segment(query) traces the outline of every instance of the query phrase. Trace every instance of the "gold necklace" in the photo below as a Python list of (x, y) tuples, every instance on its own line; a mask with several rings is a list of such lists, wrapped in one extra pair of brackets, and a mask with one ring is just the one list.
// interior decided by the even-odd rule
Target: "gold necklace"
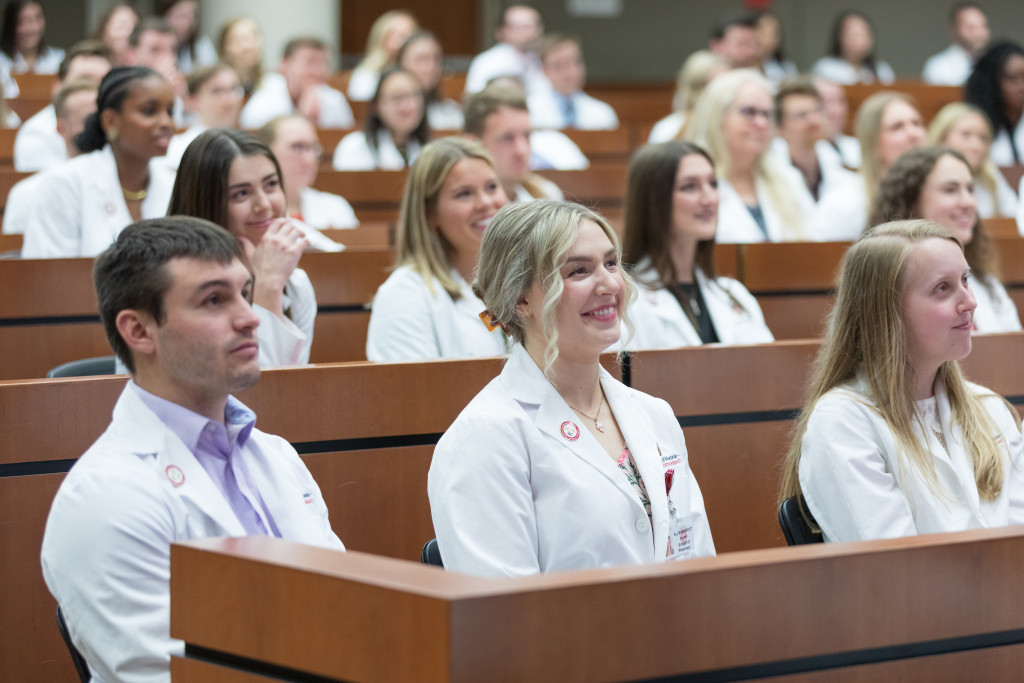
[(143, 189), (137, 192), (133, 192), (128, 190), (122, 186), (122, 190), (124, 198), (128, 201), (141, 201), (145, 199), (147, 195), (147, 189)]
[(569, 405), (572, 409), (584, 417), (594, 422), (595, 427), (599, 432), (604, 433), (605, 431), (605, 427), (599, 419), (600, 411), (603, 406), (605, 398), (602, 387), (602, 396), (596, 416), (590, 416), (580, 409), (570, 404)]

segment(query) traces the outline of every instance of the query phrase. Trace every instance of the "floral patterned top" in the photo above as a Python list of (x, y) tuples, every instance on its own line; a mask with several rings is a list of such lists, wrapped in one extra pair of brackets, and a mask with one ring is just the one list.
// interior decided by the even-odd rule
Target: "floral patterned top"
[(629, 449), (628, 445), (624, 445), (621, 453), (617, 461), (618, 466), (623, 472), (645, 509), (650, 520), (653, 534), (653, 520), (650, 501), (645, 484), (640, 474)]

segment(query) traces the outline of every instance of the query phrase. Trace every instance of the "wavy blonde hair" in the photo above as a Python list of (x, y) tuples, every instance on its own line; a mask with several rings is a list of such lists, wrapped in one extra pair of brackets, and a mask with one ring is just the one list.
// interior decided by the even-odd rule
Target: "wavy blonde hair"
[(564, 290), (561, 270), (576, 239), (581, 221), (590, 220), (599, 226), (613, 245), (625, 287), (619, 304), (628, 340), (634, 331), (627, 311), (637, 295), (636, 284), (621, 264), (622, 251), (618, 236), (607, 219), (579, 204), (550, 200), (510, 203), (498, 211), (485, 232), (473, 288), (492, 316), (517, 343), (525, 344), (525, 330), (517, 306), (536, 281), (544, 293), (540, 316), (541, 328), (546, 340), (543, 372), (548, 375), (558, 356), (558, 331), (555, 320), (557, 308)]
[(855, 136), (860, 144), (862, 155), (860, 173), (864, 182), (866, 202), (866, 206), (869, 212), (874, 203), (878, 188), (886, 169), (882, 169), (878, 151), (878, 144), (882, 129), (882, 120), (886, 109), (892, 102), (901, 101), (918, 110), (915, 100), (906, 94), (892, 91), (882, 91), (874, 94), (865, 99), (858, 109), (856, 115), (854, 129)]
[[(943, 491), (935, 472), (932, 456), (915, 434), (916, 413), (913, 392), (915, 377), (909, 362), (907, 333), (902, 314), (908, 259), (922, 241), (933, 239), (949, 240), (963, 247), (948, 230), (929, 220), (887, 222), (868, 231), (845, 253), (840, 268), (836, 303), (829, 316), (826, 334), (813, 367), (807, 402), (795, 426), (784, 464), (779, 501), (802, 493), (798, 472), (804, 434), (817, 402), (832, 389), (862, 376), (868, 386), (874, 410), (882, 417), (894, 437), (899, 468), (919, 471), (930, 491), (946, 499), (956, 492)], [(993, 501), (1000, 495), (1005, 476), (1002, 457), (991, 434), (999, 430), (964, 377), (957, 361), (948, 361), (939, 366), (938, 377), (949, 397), (953, 422), (961, 428), (965, 450), (973, 462), (976, 485), (982, 500)]]
[[(772, 99), (772, 84), (757, 71), (750, 69), (736, 69), (721, 75), (712, 80), (698, 100), (684, 137), (686, 141), (695, 143), (708, 151), (717, 164), (719, 178), (728, 178), (731, 171), (732, 163), (722, 126), (729, 107), (734, 103), (741, 87), (751, 83), (761, 88)], [(779, 216), (785, 229), (785, 239), (793, 241), (807, 239), (802, 212), (789, 186), (783, 177), (784, 170), (769, 152), (770, 145), (766, 145), (754, 171), (754, 179), (757, 186), (764, 188), (772, 207)], [(773, 134), (774, 126), (770, 121), (769, 142)]]
[(412, 13), (406, 10), (397, 9), (385, 12), (376, 19), (371, 26), (363, 59), (358, 63), (357, 68), (378, 72), (391, 61), (391, 57), (387, 52), (384, 46), (384, 40), (394, 20), (400, 18), (406, 18), (412, 21), (415, 30), (419, 28), (418, 21)]

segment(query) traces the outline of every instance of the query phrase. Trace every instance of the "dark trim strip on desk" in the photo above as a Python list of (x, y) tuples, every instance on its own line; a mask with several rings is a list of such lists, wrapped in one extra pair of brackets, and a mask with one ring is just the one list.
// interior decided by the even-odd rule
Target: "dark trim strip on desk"
[(724, 683), (873, 664), (981, 649), (1019, 644), (1024, 643), (1024, 628), (997, 632), (956, 637), (922, 642), (896, 645), (757, 664), (697, 673), (651, 679), (651, 683)]
[(0, 464), (0, 478), (50, 474), (67, 473), (78, 459), (71, 459)]
[(340, 304), (336, 305), (318, 305), (317, 310), (317, 314), (324, 313), (332, 314), (343, 313), (368, 313), (369, 311), (368, 304)]
[[(726, 683), (881, 663), (1024, 643), (1024, 629), (1012, 630), (843, 652), (748, 665), (737, 667), (648, 679), (649, 683)], [(335, 678), (327, 678), (264, 662), (185, 643), (185, 657), (277, 679), (305, 683), (327, 683), (342, 680)]]
[(700, 415), (677, 416), (677, 420), (682, 428), (735, 424), (789, 421), (796, 419), (799, 415), (800, 409), (784, 409), (782, 410), (741, 412)]
[(829, 289), (810, 289), (806, 290), (773, 290), (753, 291), (749, 292), (756, 297), (786, 298), (787, 297), (803, 297), (810, 296), (835, 298), (835, 290)]
[(376, 437), (365, 437), (319, 441), (295, 442), (291, 444), (300, 455), (308, 455), (324, 453), (391, 448), (425, 445), (435, 445), (444, 433), (429, 433), (427, 434), (395, 435)]
[(101, 322), (100, 318), (98, 314), (84, 315), (49, 316), (39, 317), (13, 318), (0, 318), (0, 327), (42, 326), (47, 325), (99, 323)]

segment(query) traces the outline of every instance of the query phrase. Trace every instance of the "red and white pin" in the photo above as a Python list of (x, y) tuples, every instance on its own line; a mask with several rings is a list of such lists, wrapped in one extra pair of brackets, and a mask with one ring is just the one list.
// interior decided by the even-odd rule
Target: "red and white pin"
[(182, 470), (178, 467), (174, 465), (169, 465), (165, 470), (165, 474), (174, 487), (180, 487), (185, 481), (185, 476)]
[(560, 429), (562, 436), (569, 441), (574, 441), (578, 439), (580, 435), (580, 429), (574, 422), (566, 421), (561, 424)]

